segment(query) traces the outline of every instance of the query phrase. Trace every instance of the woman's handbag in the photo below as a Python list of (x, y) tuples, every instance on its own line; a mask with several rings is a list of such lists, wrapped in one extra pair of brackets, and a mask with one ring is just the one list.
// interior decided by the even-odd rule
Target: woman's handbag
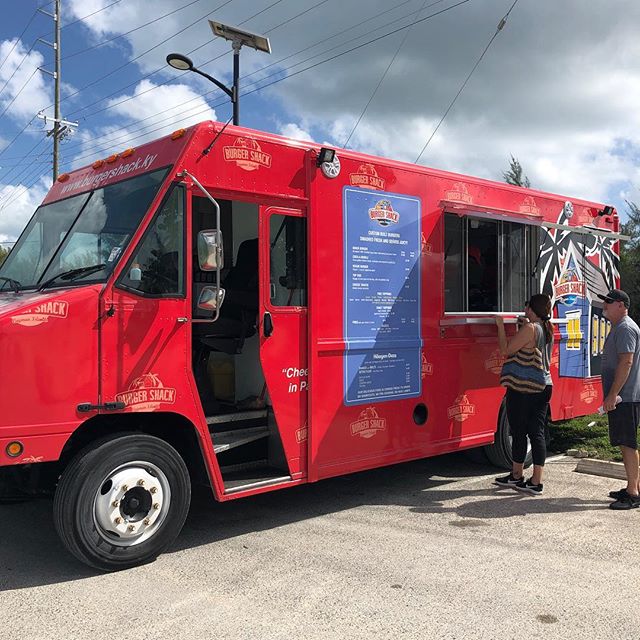
[(543, 364), (541, 351), (537, 348), (532, 348), (520, 350), (506, 359), (502, 368), (500, 380), (501, 385), (513, 390), (523, 393), (537, 393), (542, 391), (546, 388), (545, 373)]

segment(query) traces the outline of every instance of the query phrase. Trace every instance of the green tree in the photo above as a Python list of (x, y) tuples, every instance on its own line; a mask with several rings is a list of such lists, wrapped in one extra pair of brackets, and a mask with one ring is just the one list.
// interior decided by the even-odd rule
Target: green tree
[(512, 154), (508, 171), (503, 172), (503, 177), (506, 183), (527, 188), (531, 187), (528, 177), (524, 174), (523, 169), (519, 161), (518, 161)]
[(2, 245), (0, 245), (0, 266), (4, 261), (9, 252), (9, 250)]
[(636, 320), (640, 319), (640, 206), (633, 202), (626, 201), (628, 220), (621, 224), (621, 232), (631, 237), (630, 241), (620, 242), (620, 268), (621, 288), (629, 294), (631, 299), (630, 315)]

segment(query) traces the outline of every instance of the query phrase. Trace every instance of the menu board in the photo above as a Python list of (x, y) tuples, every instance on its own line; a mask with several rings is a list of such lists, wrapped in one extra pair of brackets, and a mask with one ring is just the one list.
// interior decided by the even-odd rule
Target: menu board
[(421, 202), (417, 197), (346, 187), (343, 191), (344, 252), (344, 340), (346, 344), (344, 363), (345, 404), (352, 405), (415, 397), (421, 395), (420, 268), (421, 234)]

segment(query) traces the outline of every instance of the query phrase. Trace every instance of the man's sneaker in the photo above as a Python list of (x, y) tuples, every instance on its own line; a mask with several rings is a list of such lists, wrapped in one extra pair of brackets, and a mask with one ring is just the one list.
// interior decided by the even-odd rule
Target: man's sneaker
[(625, 487), (620, 490), (616, 491), (610, 491), (609, 493), (609, 497), (615, 500), (620, 500), (625, 498), (629, 496), (629, 494), (626, 488), (627, 487)]
[(628, 510), (640, 507), (640, 496), (634, 496), (627, 494), (628, 496), (622, 497), (609, 505), (610, 508), (614, 510)]
[(523, 479), (513, 486), (516, 490), (534, 495), (541, 495), (543, 492), (543, 484), (534, 484), (529, 480), (525, 481), (523, 477)]
[(497, 478), (494, 480), (494, 484), (502, 487), (515, 486), (519, 482), (523, 481), (525, 477), (518, 478), (514, 478), (511, 472), (509, 475), (502, 477)]

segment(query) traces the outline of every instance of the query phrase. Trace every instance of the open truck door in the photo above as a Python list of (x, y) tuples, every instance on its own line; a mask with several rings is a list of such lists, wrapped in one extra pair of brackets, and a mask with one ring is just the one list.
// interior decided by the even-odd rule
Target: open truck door
[(259, 318), (260, 344), (260, 359), (275, 418), (292, 479), (304, 477), (307, 473), (308, 413), (307, 305), (307, 221), (304, 212), (298, 209), (287, 209), (269, 206), (260, 208), (260, 268), (261, 276)]

